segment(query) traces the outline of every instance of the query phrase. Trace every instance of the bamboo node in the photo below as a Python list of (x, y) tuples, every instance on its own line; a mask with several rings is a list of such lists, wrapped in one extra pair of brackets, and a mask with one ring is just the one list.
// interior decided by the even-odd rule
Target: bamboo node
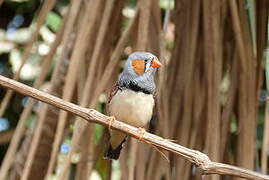
[(198, 151), (195, 151), (196, 155), (195, 156), (194, 162), (195, 160), (195, 164), (198, 164), (196, 165), (202, 168), (202, 169), (206, 169), (206, 167), (212, 163), (209, 157), (205, 154)]
[(110, 116), (108, 119), (109, 123), (108, 124), (108, 128), (111, 129), (112, 124), (115, 122), (116, 118), (114, 116)]
[(138, 128), (139, 138), (140, 142), (143, 138), (146, 132), (146, 130), (144, 128), (140, 127)]

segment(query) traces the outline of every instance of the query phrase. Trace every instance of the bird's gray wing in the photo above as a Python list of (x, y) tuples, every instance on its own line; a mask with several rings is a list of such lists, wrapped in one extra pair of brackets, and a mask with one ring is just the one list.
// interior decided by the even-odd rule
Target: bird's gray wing
[(108, 95), (108, 99), (105, 110), (106, 110), (106, 113), (109, 114), (109, 104), (111, 101), (113, 97), (118, 91), (119, 89), (120, 91), (120, 87), (118, 83), (115, 83), (110, 90), (109, 94)]

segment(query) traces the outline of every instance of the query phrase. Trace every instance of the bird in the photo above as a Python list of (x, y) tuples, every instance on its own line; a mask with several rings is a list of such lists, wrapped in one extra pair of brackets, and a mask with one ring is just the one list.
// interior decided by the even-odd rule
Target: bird
[(117, 160), (119, 158), (121, 149), (123, 148), (123, 145), (127, 138), (127, 134), (111, 129), (111, 123), (116, 119), (120, 121), (136, 127), (141, 131), (141, 137), (145, 132), (145, 128), (150, 121), (153, 114), (153, 110), (155, 105), (156, 98), (156, 94), (155, 75), (158, 68), (162, 66), (162, 65), (156, 56), (149, 52), (134, 52), (130, 54), (125, 63), (123, 70), (114, 86), (112, 86), (109, 96), (106, 108), (110, 116), (109, 126), (107, 130), (108, 130), (109, 138), (107, 143), (107, 147), (104, 153), (104, 158)]

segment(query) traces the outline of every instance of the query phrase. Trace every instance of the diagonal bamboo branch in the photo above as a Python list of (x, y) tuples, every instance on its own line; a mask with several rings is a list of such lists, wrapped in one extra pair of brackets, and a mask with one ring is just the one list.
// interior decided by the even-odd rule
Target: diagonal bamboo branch
[[(190, 149), (185, 147), (169, 141), (161, 137), (146, 132), (141, 140), (151, 145), (156, 146), (163, 149), (176, 154), (184, 158), (198, 166), (204, 174), (213, 174), (228, 175), (240, 177), (248, 179), (263, 180), (269, 180), (269, 176), (258, 173), (253, 171), (240, 168), (234, 166), (221, 163), (213, 162), (208, 158), (208, 156), (198, 151)], [(16, 81), (10, 79), (0, 75), (0, 85), (6, 88), (11, 89), (20, 93), (31, 97), (35, 99), (46, 103), (52, 105), (61, 109), (69, 112), (81, 117), (87, 121), (96, 123), (108, 126), (109, 124), (108, 116), (98, 112), (96, 110), (92, 109), (85, 108), (63, 100), (59, 98), (25, 85)], [(129, 125), (119, 121), (115, 121), (112, 125), (111, 128), (115, 129), (128, 134), (133, 137), (139, 140), (140, 134), (138, 128)]]

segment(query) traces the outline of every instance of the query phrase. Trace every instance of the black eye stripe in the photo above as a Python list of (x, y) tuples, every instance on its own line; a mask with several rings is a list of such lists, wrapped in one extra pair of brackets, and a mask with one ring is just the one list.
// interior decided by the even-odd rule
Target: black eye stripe
[(146, 59), (145, 58), (144, 63), (145, 61), (144, 72), (146, 72), (148, 63), (150, 63), (151, 66), (152, 62), (152, 61), (148, 59)]

